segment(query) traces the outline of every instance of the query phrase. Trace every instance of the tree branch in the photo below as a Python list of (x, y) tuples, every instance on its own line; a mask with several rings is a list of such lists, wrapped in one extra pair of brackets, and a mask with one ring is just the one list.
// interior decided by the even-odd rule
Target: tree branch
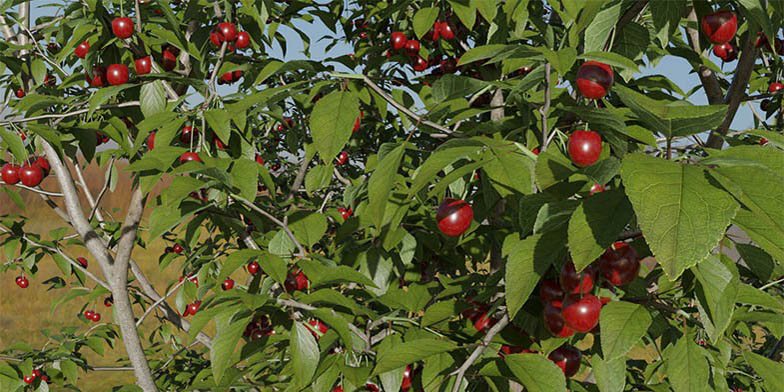
[(290, 190), (287, 200), (292, 200), (298, 191), (302, 184), (304, 180), (310, 160), (303, 158), (294, 181)]
[(136, 322), (136, 327), (139, 327), (147, 316), (158, 306), (174, 293), (175, 293), (177, 289), (183, 285), (189, 279), (183, 279), (175, 285), (172, 289), (150, 306)]
[(23, 189), (27, 190), (43, 195), (57, 197), (63, 197), (62, 193), (53, 192), (49, 192), (38, 188), (34, 188), (23, 185), (18, 183), (13, 185), (9, 184), (6, 183), (1, 180), (0, 181), (0, 185), (14, 186)]
[[(60, 119), (82, 114), (89, 112), (89, 109), (82, 109), (71, 112), (58, 114), (49, 114), (23, 118), (0, 121), (0, 126), (23, 123), (47, 119)], [(132, 107), (138, 106), (140, 105), (139, 101), (131, 101), (118, 104), (99, 105), (99, 110), (115, 108)]]
[(456, 377), (452, 392), (458, 392), (466, 371), (477, 360), (487, 347), (495, 336), (508, 325), (510, 321), (507, 313), (505, 313), (501, 320), (498, 321), (487, 333), (480, 343), (474, 350), (463, 364), (455, 371), (449, 374), (452, 375), (456, 375)]
[(296, 255), (303, 257), (305, 256), (306, 252), (304, 248), (301, 244), (296, 238), (291, 231), (287, 224), (281, 221), (266, 211), (258, 207), (253, 203), (242, 197), (241, 196), (232, 194), (231, 196), (237, 200), (241, 202), (249, 208), (255, 211), (269, 219), (274, 223), (283, 229), (284, 231), (298, 249), (299, 253)]
[(548, 118), (547, 118), (551, 103), (551, 65), (548, 61), (545, 65), (545, 100), (544, 105), (540, 108), (540, 112), (542, 117), (542, 141), (541, 152), (545, 151), (547, 147), (546, 141), (548, 140), (549, 127), (548, 126)]
[[(717, 75), (710, 69), (702, 64), (697, 67), (697, 72), (708, 99), (709, 104), (713, 105), (717, 105), (721, 103), (723, 95), (721, 87), (719, 83)], [(696, 29), (687, 27), (686, 30), (687, 34), (686, 36), (689, 44), (696, 53), (701, 54), (703, 50), (700, 48), (699, 31)], [(695, 8), (692, 8), (688, 16), (688, 20), (697, 24), (697, 18)]]

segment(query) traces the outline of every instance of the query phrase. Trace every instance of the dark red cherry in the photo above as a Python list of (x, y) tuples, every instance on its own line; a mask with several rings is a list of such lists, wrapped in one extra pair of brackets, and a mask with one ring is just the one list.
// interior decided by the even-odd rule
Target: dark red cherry
[(570, 135), (568, 141), (568, 148), (569, 154), (572, 160), (577, 166), (584, 167), (592, 165), (599, 159), (602, 149), (601, 136), (596, 132), (589, 130), (577, 130)]
[(116, 17), (112, 22), (112, 30), (115, 36), (122, 39), (129, 38), (133, 33), (134, 26), (133, 22), (131, 18), (125, 17)]
[(224, 281), (221, 285), (221, 286), (224, 291), (231, 290), (234, 286), (235, 283), (233, 279), (228, 278), (224, 280)]
[(391, 46), (394, 50), (398, 51), (403, 49), (406, 45), (407, 41), (407, 38), (405, 34), (401, 32), (393, 32), (391, 35)]
[(577, 372), (579, 370), (582, 353), (576, 348), (568, 344), (564, 344), (549, 354), (548, 358), (556, 364), (563, 372), (567, 378), (574, 376)]
[(129, 71), (127, 67), (123, 64), (112, 64), (107, 68), (106, 75), (106, 79), (110, 85), (119, 85), (123, 84), (127, 82), (129, 78)]
[(583, 96), (592, 99), (598, 99), (604, 97), (609, 91), (613, 83), (613, 70), (609, 65), (594, 61), (588, 61), (580, 66), (577, 75), (577, 85), (578, 89)]
[(29, 286), (29, 282), (27, 278), (24, 276), (20, 276), (16, 278), (16, 284), (21, 288), (26, 288)]
[(448, 236), (454, 237), (462, 235), (470, 226), (473, 219), (473, 210), (470, 204), (462, 200), (447, 198), (443, 200), (438, 209), (436, 217), (438, 228), (442, 233)]
[(20, 166), (15, 164), (7, 163), (1, 167), (0, 176), (5, 183), (10, 185), (14, 185), (18, 183), (20, 178), (19, 177)]
[(589, 265), (579, 273), (577, 273), (574, 265), (572, 262), (568, 262), (562, 266), (560, 274), (560, 287), (568, 294), (585, 294), (591, 291), (594, 285), (596, 272), (593, 266)]
[(84, 59), (89, 51), (90, 47), (89, 42), (85, 40), (77, 46), (74, 50), (74, 54), (79, 58)]
[(737, 30), (737, 17), (735, 13), (729, 10), (720, 10), (720, 11), (703, 16), (701, 23), (702, 31), (713, 44), (722, 44), (728, 42), (733, 39)]
[(249, 263), (247, 267), (249, 273), (253, 275), (257, 274), (259, 272), (260, 268), (260, 266), (258, 262), (257, 261), (253, 261)]
[(35, 165), (26, 164), (20, 168), (19, 173), (19, 178), (23, 185), (30, 187), (36, 187), (40, 184), (43, 179), (43, 170), (39, 166)]
[(193, 161), (199, 162), (203, 162), (202, 161), (198, 154), (194, 152), (186, 152), (181, 155), (179, 159), (180, 163), (185, 163)]
[(568, 296), (564, 302), (561, 313), (567, 326), (577, 332), (585, 333), (590, 331), (598, 325), (602, 304), (599, 298), (591, 294), (587, 294), (582, 296), (576, 295)]
[(419, 54), (420, 48), (420, 44), (418, 40), (407, 40), (405, 47), (406, 54), (410, 56), (415, 56)]
[(574, 331), (566, 325), (564, 318), (563, 319), (561, 308), (554, 305), (554, 304), (549, 303), (544, 306), (543, 317), (545, 325), (550, 332), (555, 336), (564, 338), (573, 335)]
[(599, 265), (602, 276), (615, 286), (620, 286), (625, 285), (633, 281), (638, 275), (640, 267), (640, 263), (636, 252), (634, 248), (628, 244), (623, 242), (616, 242), (611, 249), (607, 249), (600, 259)]
[(564, 292), (558, 282), (552, 279), (546, 279), (541, 282), (539, 288), (539, 297), (540, 301), (544, 304), (548, 304), (554, 301), (562, 301), (564, 296)]
[(217, 30), (218, 38), (222, 41), (227, 41), (231, 42), (237, 40), (237, 34), (236, 27), (233, 23), (227, 22), (223, 22), (217, 25)]
[(152, 64), (150, 56), (146, 56), (135, 60), (134, 63), (137, 76), (138, 75), (143, 75), (151, 73), (151, 68)]
[(244, 31), (237, 34), (237, 38), (235, 43), (237, 49), (242, 49), (247, 48), (250, 44), (250, 34)]

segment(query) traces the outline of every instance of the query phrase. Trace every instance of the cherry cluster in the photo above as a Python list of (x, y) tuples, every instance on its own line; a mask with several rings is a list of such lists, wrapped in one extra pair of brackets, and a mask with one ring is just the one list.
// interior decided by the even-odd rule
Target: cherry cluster
[(49, 379), (47, 375), (39, 369), (34, 369), (31, 375), (24, 376), (22, 381), (26, 384), (31, 385), (29, 384), (34, 384), (36, 380), (41, 380), (41, 382), (48, 383)]
[(5, 163), (0, 170), (0, 178), (7, 184), (14, 185), (20, 182), (27, 187), (36, 187), (49, 175), (51, 168), (47, 158), (40, 156), (30, 158), (23, 166), (12, 163)]

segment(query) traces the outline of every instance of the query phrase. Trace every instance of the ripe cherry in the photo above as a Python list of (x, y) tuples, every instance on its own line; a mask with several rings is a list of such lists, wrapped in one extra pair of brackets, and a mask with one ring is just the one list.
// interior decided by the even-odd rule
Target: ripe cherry
[(339, 153), (336, 159), (336, 164), (339, 166), (341, 166), (347, 163), (348, 161), (348, 153), (344, 151), (340, 152), (342, 153)]
[(90, 47), (89, 42), (86, 40), (76, 46), (74, 50), (74, 54), (79, 58), (84, 59), (89, 51)]
[(203, 162), (202, 161), (198, 154), (194, 152), (186, 152), (181, 155), (179, 159), (180, 163), (185, 163), (193, 161), (199, 162)]
[(737, 30), (737, 17), (734, 12), (727, 10), (723, 10), (703, 16), (701, 23), (702, 31), (713, 44), (722, 44), (728, 42), (733, 39)]
[(113, 296), (108, 296), (110, 297), (106, 297), (103, 302), (105, 307), (111, 307), (113, 304)]
[(221, 40), (217, 32), (216, 31), (212, 31), (209, 35), (210, 42), (215, 46), (220, 46), (221, 44)]
[(24, 276), (18, 276), (15, 283), (21, 288), (27, 288), (29, 285), (29, 280)]
[(599, 159), (602, 149), (601, 136), (596, 132), (589, 130), (577, 130), (570, 135), (568, 141), (568, 148), (569, 154), (572, 160), (577, 166), (584, 167), (592, 165)]
[(777, 82), (773, 82), (775, 83), (771, 83), (768, 90), (768, 93), (773, 94), (774, 94), (783, 89), (784, 89), (784, 84)]
[(414, 60), (413, 69), (418, 72), (422, 72), (426, 70), (427, 69), (429, 65), (427, 61), (420, 56), (416, 56)]
[(235, 283), (233, 279), (230, 278), (226, 278), (222, 284), (221, 285), (221, 286), (224, 291), (231, 290), (234, 286)]
[(410, 365), (406, 365), (405, 370), (404, 368), (403, 379), (401, 385), (401, 392), (407, 392), (410, 390), (412, 383), (412, 369)]
[(640, 265), (635, 249), (628, 244), (623, 242), (616, 242), (611, 249), (607, 249), (600, 259), (599, 265), (601, 274), (611, 283), (616, 286), (620, 286), (625, 285), (631, 282), (638, 276)]
[(554, 301), (558, 301), (560, 307), (560, 303), (563, 299), (565, 293), (558, 282), (552, 279), (546, 279), (541, 282), (539, 288), (539, 297), (540, 301), (544, 304), (549, 304)]
[(19, 178), (22, 183), (26, 186), (31, 187), (36, 187), (40, 184), (43, 179), (43, 170), (39, 166), (35, 165), (25, 164), (19, 171)]
[(7, 163), (1, 167), (0, 176), (5, 183), (10, 185), (14, 185), (18, 183), (20, 178), (19, 177), (20, 166), (11, 163)]
[(567, 294), (585, 294), (591, 291), (594, 285), (596, 273), (594, 268), (589, 265), (578, 274), (573, 263), (569, 262), (564, 264), (560, 273), (560, 286)]
[(549, 354), (548, 358), (556, 364), (563, 372), (567, 378), (571, 377), (576, 374), (580, 367), (581, 353), (578, 349), (570, 345), (564, 344)]
[(166, 72), (171, 71), (175, 69), (177, 65), (177, 57), (179, 54), (179, 49), (168, 44), (162, 51), (162, 66)]
[(344, 221), (346, 220), (353, 215), (353, 211), (350, 209), (352, 208), (346, 209), (342, 207), (340, 207), (339, 206), (338, 211), (341, 215)]
[(431, 41), (437, 41), (440, 37), (440, 28), (441, 22), (437, 21), (435, 21), (432, 28), (425, 34), (423, 38), (424, 38)]
[(407, 38), (405, 34), (401, 32), (393, 32), (391, 35), (391, 46), (394, 50), (398, 51), (403, 49), (406, 45), (407, 41)]
[(418, 40), (407, 40), (406, 44), (405, 45), (405, 49), (406, 53), (410, 56), (415, 56), (419, 54), (420, 48), (420, 44)]
[(227, 41), (232, 42), (237, 39), (237, 33), (236, 28), (234, 24), (229, 22), (223, 22), (217, 25), (217, 30), (218, 38), (222, 41)]
[(444, 21), (439, 24), (439, 29), (440, 37), (446, 40), (451, 40), (455, 38), (455, 34), (449, 22)]
[(438, 209), (436, 217), (438, 228), (442, 233), (448, 236), (454, 237), (462, 235), (470, 226), (473, 219), (473, 210), (470, 204), (462, 200), (449, 198), (443, 200)]
[(316, 320), (314, 319), (307, 323), (311, 326), (308, 329), (315, 338), (318, 339), (326, 333), (330, 329), (320, 320)]
[(126, 17), (116, 17), (112, 22), (112, 30), (115, 36), (122, 39), (129, 38), (133, 33), (134, 26), (133, 22), (130, 18)]
[(481, 332), (485, 332), (495, 324), (498, 321), (486, 312), (479, 317), (474, 321), (474, 327), (476, 331)]
[(580, 66), (577, 75), (577, 87), (581, 94), (586, 97), (592, 99), (598, 99), (604, 97), (609, 91), (613, 83), (613, 70), (609, 65), (594, 61), (588, 61)]
[(576, 331), (584, 333), (588, 332), (598, 325), (602, 304), (599, 298), (590, 294), (586, 294), (581, 297), (577, 295), (572, 295), (567, 297), (563, 304), (562, 314), (567, 326)]
[(152, 65), (150, 56), (146, 56), (135, 60), (134, 63), (137, 76), (138, 75), (143, 75), (151, 73), (151, 67)]
[(106, 78), (110, 85), (119, 85), (123, 84), (127, 82), (129, 78), (129, 71), (127, 67), (123, 64), (113, 64), (108, 67), (106, 74)]
[(147, 140), (147, 145), (150, 151), (154, 149), (154, 143), (156, 132), (152, 132), (148, 135)]
[(243, 49), (249, 46), (250, 44), (250, 34), (244, 31), (237, 34), (237, 38), (235, 43), (237, 49)]
[(35, 381), (35, 377), (33, 375), (23, 376), (23, 382), (27, 384), (31, 384)]
[[(183, 143), (190, 143), (193, 135), (195, 132), (194, 133), (194, 128), (191, 126), (184, 126), (181, 133), (180, 137), (180, 141)], [(197, 128), (195, 131), (198, 132)]]
[(96, 313), (92, 310), (87, 310), (84, 312), (84, 316), (87, 320), (91, 320), (93, 316)]
[(543, 317), (545, 325), (547, 328), (554, 336), (563, 338), (568, 337), (574, 334), (574, 330), (567, 326), (560, 308), (551, 303), (545, 305), (543, 313)]
[(589, 191), (589, 195), (594, 195), (595, 193), (599, 193), (605, 191), (606, 189), (605, 185), (601, 185), (597, 183), (594, 183), (591, 187)]
[(732, 42), (727, 42), (713, 47), (713, 53), (725, 62), (731, 62), (736, 60), (738, 56), (738, 52), (736, 47)]
[(360, 128), (361, 124), (361, 117), (357, 117), (354, 124), (352, 132), (353, 133), (357, 132)]
[(26, 94), (24, 89), (22, 88), (20, 88), (15, 91), (15, 96), (20, 99), (25, 97)]
[(38, 166), (43, 171), (44, 177), (48, 176), (49, 173), (51, 169), (48, 159), (42, 156), (40, 156), (32, 160), (32, 164)]
[(258, 262), (257, 261), (253, 261), (249, 263), (247, 267), (249, 273), (253, 275), (257, 274), (259, 272), (260, 268), (260, 266)]
[(107, 82), (105, 81), (106, 75), (106, 69), (101, 66), (94, 66), (93, 69), (93, 73), (92, 77), (86, 72), (85, 77), (87, 81), (91, 87), (102, 87)]
[(86, 258), (82, 257), (78, 257), (76, 260), (83, 268), (87, 268), (88, 266), (88, 262)]
[(90, 319), (94, 322), (99, 322), (101, 320), (101, 316), (100, 313), (95, 312)]
[(172, 250), (174, 253), (181, 254), (184, 249), (179, 243), (175, 243), (172, 248)]
[(295, 291), (300, 291), (304, 289), (309, 288), (310, 284), (304, 272), (300, 271), (290, 271), (286, 278), (284, 282), (285, 289), (290, 292)]
[(196, 315), (199, 309), (201, 302), (202, 301), (195, 301), (187, 306), (187, 313), (188, 311), (190, 315)]

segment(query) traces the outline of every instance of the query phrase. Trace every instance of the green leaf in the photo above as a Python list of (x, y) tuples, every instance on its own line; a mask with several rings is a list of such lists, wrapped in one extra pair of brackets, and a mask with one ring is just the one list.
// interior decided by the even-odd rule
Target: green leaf
[(473, 1), (455, 0), (448, 0), (452, 10), (453, 10), (463, 24), (463, 25), (468, 27), (472, 29), (476, 21), (476, 13), (477, 15), (476, 5)]
[(60, 369), (63, 373), (63, 374), (72, 384), (76, 384), (78, 377), (78, 368), (76, 364), (72, 361), (68, 360), (61, 360), (60, 363)]
[(371, 375), (377, 375), (420, 361), (433, 355), (451, 351), (459, 348), (454, 342), (445, 340), (427, 338), (409, 341), (402, 343), (397, 342), (387, 346), (383, 346), (378, 350), (376, 360), (376, 365)]
[(377, 286), (374, 282), (364, 275), (357, 271), (347, 266), (342, 265), (334, 266), (327, 266), (312, 260), (301, 260), (298, 265), (302, 267), (305, 274), (311, 281), (311, 288), (330, 283), (341, 282), (355, 282), (370, 287), (376, 288)]
[(140, 93), (140, 108), (145, 117), (150, 117), (158, 113), (164, 112), (166, 108), (166, 94), (161, 80), (157, 80), (145, 83), (141, 86)]
[(651, 315), (643, 306), (629, 302), (621, 301), (612, 301), (603, 307), (600, 316), (601, 340), (602, 351), (605, 359), (610, 361), (624, 357), (627, 352), (644, 336), (652, 321)]
[(614, 67), (622, 68), (627, 70), (636, 72), (639, 70), (639, 66), (633, 61), (617, 53), (609, 52), (596, 51), (579, 55), (578, 58), (582, 60), (589, 60), (598, 61)]
[[(741, 10), (743, 15), (752, 20), (759, 26), (760, 26), (767, 37), (775, 37), (778, 31), (778, 24), (775, 28), (769, 16), (764, 2), (760, 0), (739, 0), (740, 5), (742, 6)], [(773, 1), (770, 3), (776, 3), (779, 1)], [(777, 22), (780, 26), (780, 21)]]
[(0, 126), (0, 139), (2, 139), (2, 143), (8, 146), (16, 161), (19, 162), (26, 161), (28, 157), (26, 150), (20, 136), (15, 132), (8, 131), (5, 127)]
[[(261, 258), (265, 253), (258, 250), (250, 249), (242, 249), (230, 254), (222, 260), (221, 267), (217, 280), (221, 282), (227, 278), (238, 268), (244, 265), (252, 259), (257, 258)], [(260, 264), (264, 264), (262, 260), (257, 260)]]
[(449, 165), (462, 158), (469, 159), (485, 146), (483, 143), (473, 140), (454, 140), (445, 143), (434, 152), (427, 159), (418, 169), (414, 177), (413, 182), (409, 191), (409, 197), (411, 197), (428, 184), (434, 180), (439, 172)]
[(782, 385), (784, 385), (784, 364), (772, 360), (752, 352), (745, 351), (747, 352), (743, 352), (743, 356), (746, 361), (763, 380), (766, 391), (775, 391), (780, 390)]
[(746, 209), (740, 208), (733, 220), (733, 223), (742, 229), (753, 241), (777, 260), (784, 260), (784, 237), (776, 234), (776, 227), (775, 223), (759, 219), (758, 215)]
[(570, 70), (577, 58), (577, 52), (575, 48), (568, 47), (555, 52), (545, 47), (537, 47), (536, 49), (540, 51), (556, 71), (561, 75), (565, 75)]
[(352, 347), (353, 343), (352, 333), (350, 332), (347, 321), (336, 313), (333, 309), (318, 308), (311, 313), (331, 328), (335, 330), (342, 340), (345, 347)]
[[(89, 108), (87, 116), (88, 118), (92, 116), (96, 109), (100, 106), (104, 104), (110, 99), (116, 95), (120, 92), (124, 90), (136, 86), (133, 84), (124, 84), (122, 85), (106, 87), (99, 89), (90, 99), (89, 104)], [(144, 97), (140, 98), (144, 100)], [(142, 105), (144, 102), (142, 100)]]
[(294, 371), (294, 381), (300, 390), (307, 386), (311, 381), (315, 373), (319, 360), (319, 351), (317, 342), (305, 325), (300, 322), (295, 322), (291, 334), (291, 347), (292, 363)]
[(236, 312), (235, 308), (230, 308), (215, 316), (216, 333), (210, 351), (210, 360), (212, 368), (212, 372), (216, 382), (220, 382), (224, 374), (229, 367), (233, 366), (232, 359), (232, 355), (250, 318), (248, 317), (238, 320), (231, 320)]
[(650, 8), (653, 20), (661, 46), (665, 47), (669, 41), (669, 37), (678, 27), (687, 3), (679, 1), (667, 1), (663, 2), (656, 2), (650, 3)]
[(368, 197), (369, 201), (367, 210), (367, 214), (373, 224), (379, 229), (382, 227), (383, 220), (390, 194), (395, 183), (399, 166), (405, 149), (405, 144), (401, 144), (393, 150), (385, 155), (378, 164), (368, 183)]
[(494, 156), (495, 159), (491, 159), (483, 166), (483, 170), (487, 175), (492, 185), (499, 193), (503, 197), (516, 193), (529, 194), (533, 192), (534, 161), (530, 158), (521, 152), (512, 144), (501, 146), (494, 146), (488, 154)]
[(526, 353), (527, 354), (520, 354), (506, 355), (503, 360), (513, 374), (520, 380), (529, 392), (556, 392), (561, 391), (566, 392), (566, 381), (563, 372), (554, 363), (542, 355)]
[(464, 97), (474, 94), (486, 86), (486, 83), (478, 79), (455, 75), (453, 74), (448, 74), (441, 77), (433, 84), (432, 93), (433, 99), (439, 103), (447, 101), (455, 98)]
[(232, 183), (240, 189), (240, 195), (248, 200), (252, 200), (255, 198), (258, 188), (258, 170), (259, 164), (248, 159), (241, 159), (239, 160), (235, 160), (231, 171)]
[(227, 111), (219, 109), (214, 109), (204, 112), (204, 118), (209, 126), (221, 141), (228, 143), (231, 135), (230, 117)]
[(647, 242), (657, 260), (662, 266), (669, 279), (674, 280), (686, 269), (702, 261), (718, 243), (738, 208), (737, 202), (727, 193), (711, 184), (706, 177), (703, 169), (692, 165), (682, 164), (637, 153), (627, 155), (622, 164), (621, 175), (624, 182), (627, 195), (633, 206), (640, 226)]
[(624, 357), (620, 357), (616, 359), (607, 361), (597, 354), (591, 357), (590, 362), (596, 382), (600, 392), (623, 392), (626, 384), (626, 379), (625, 375), (626, 367), (626, 361)]
[(751, 271), (755, 275), (763, 282), (767, 282), (771, 280), (773, 271), (776, 263), (770, 255), (762, 249), (750, 244), (740, 244), (736, 243), (735, 246), (745, 264)]
[(429, 30), (433, 28), (435, 22), (438, 17), (439, 12), (439, 8), (435, 7), (429, 7), (425, 8), (422, 8), (417, 11), (413, 18), (413, 23), (414, 31), (417, 37), (417, 38), (421, 39)]
[(473, 0), (472, 3), (476, 3), (478, 10), (488, 23), (493, 23), (498, 10), (497, 11), (498, 2), (494, 0)]
[(585, 199), (574, 212), (569, 221), (568, 231), (569, 249), (576, 268), (579, 272), (601, 255), (615, 240), (632, 218), (633, 212), (631, 205), (622, 191), (618, 190), (611, 190), (598, 193)]
[(763, 307), (777, 312), (784, 313), (784, 304), (783, 304), (773, 296), (759, 289), (745, 283), (741, 283), (738, 289), (736, 301), (739, 303), (748, 304)]
[(319, 241), (326, 231), (328, 227), (327, 219), (325, 215), (320, 213), (315, 212), (311, 213), (302, 212), (293, 214), (289, 218), (289, 225), (295, 237), (305, 246), (310, 247)]
[(693, 337), (685, 335), (679, 339), (675, 345), (669, 347), (664, 353), (664, 358), (666, 361), (666, 374), (670, 382), (670, 385), (675, 392), (702, 392), (708, 390), (709, 366), (702, 349), (693, 341)]
[(351, 136), (354, 122), (359, 115), (359, 100), (356, 94), (349, 91), (334, 91), (319, 100), (313, 109), (310, 120), (310, 128), (313, 138), (314, 146), (323, 162), (328, 163), (341, 151)]
[(325, 165), (318, 165), (308, 170), (305, 180), (305, 187), (307, 192), (311, 193), (317, 190), (327, 187), (331, 182), (333, 175), (333, 164), (327, 164)]
[(728, 261), (724, 263), (715, 255), (711, 255), (691, 269), (699, 283), (697, 294), (700, 303), (706, 311), (713, 328), (706, 328), (713, 344), (719, 340), (731, 321), (738, 292), (739, 280), (738, 271), (732, 262)]
[(508, 52), (516, 48), (516, 45), (492, 44), (490, 45), (483, 45), (472, 48), (460, 57), (458, 64), (460, 66), (468, 64), (477, 61), (488, 59), (502, 53)]
[(546, 189), (568, 178), (577, 171), (570, 160), (562, 154), (556, 148), (552, 148), (540, 153), (536, 161), (535, 171), (536, 177), (536, 182), (540, 189)]
[(610, 33), (615, 26), (620, 16), (622, 9), (622, 3), (617, 3), (605, 9), (600, 11), (586, 29), (584, 36), (584, 50), (587, 52), (603, 51), (609, 37)]
[(459, 313), (456, 300), (453, 299), (434, 303), (426, 309), (421, 322), (422, 327), (426, 327), (446, 320), (454, 316)]
[(550, 231), (543, 234), (536, 234), (520, 241), (516, 233), (510, 234), (504, 241), (502, 253), (507, 259), (505, 275), (506, 287), (506, 297), (507, 311), (512, 319), (522, 307), (547, 270), (554, 261), (561, 259), (565, 256), (566, 250), (564, 246), (564, 232), (560, 231)]

